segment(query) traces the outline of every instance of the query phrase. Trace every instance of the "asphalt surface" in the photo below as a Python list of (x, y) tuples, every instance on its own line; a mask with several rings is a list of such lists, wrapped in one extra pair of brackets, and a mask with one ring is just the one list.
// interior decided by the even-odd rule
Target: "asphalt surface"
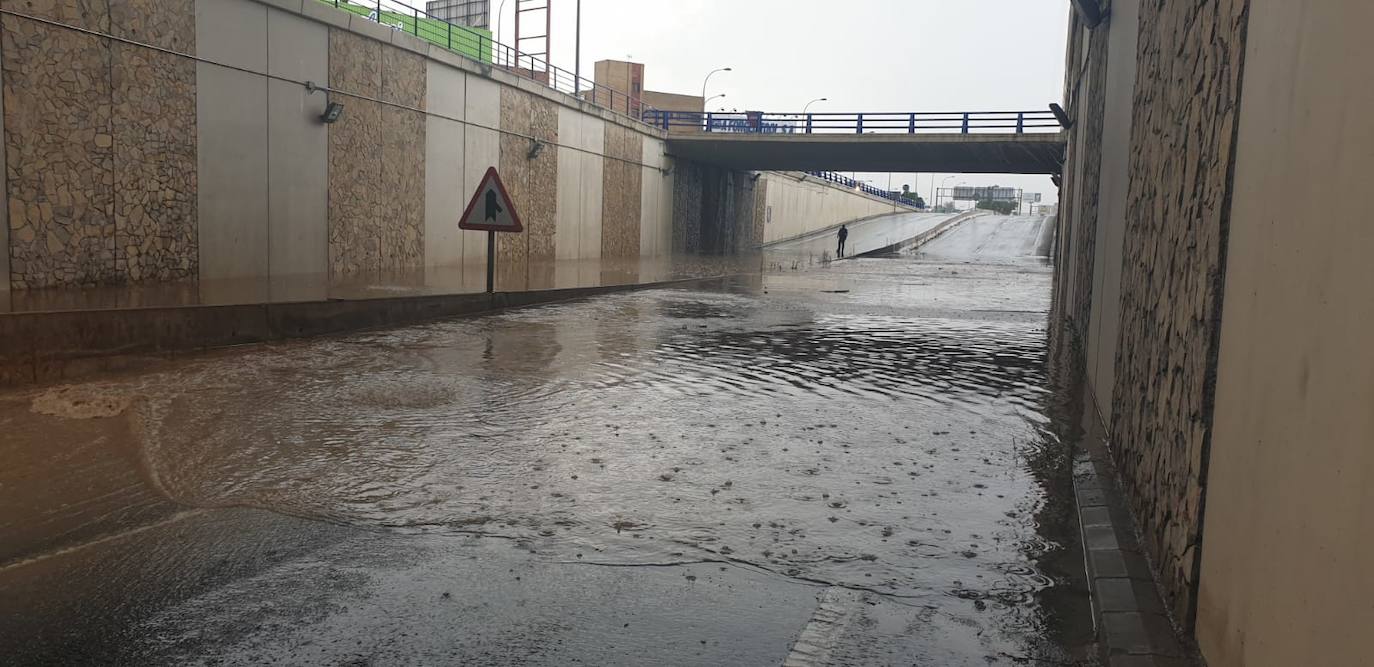
[(138, 373), (0, 394), (0, 455), (8, 464), (0, 480), (0, 648), (7, 664), (235, 664), (958, 665), (1080, 663), (1090, 654), (1091, 631), (1057, 391), (1043, 369), (1050, 269), (1026, 251), (1043, 230), (1041, 218), (991, 218), (967, 221), (916, 253), (773, 270), (703, 288), (633, 292), (402, 329), (218, 351)]

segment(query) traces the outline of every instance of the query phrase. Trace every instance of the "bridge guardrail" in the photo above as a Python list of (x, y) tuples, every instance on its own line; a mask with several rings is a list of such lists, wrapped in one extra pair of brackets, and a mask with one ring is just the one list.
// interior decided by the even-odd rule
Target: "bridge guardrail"
[(808, 171), (804, 174), (816, 177), (822, 180), (844, 186), (877, 197), (891, 201), (914, 210), (925, 210), (912, 202), (901, 198), (900, 193), (879, 189), (870, 185), (865, 182), (844, 176), (840, 173), (828, 171)]
[(740, 112), (701, 112), (646, 109), (641, 116), (645, 122), (670, 132), (672, 128), (691, 128), (704, 133), (801, 134), (894, 134), (953, 133), (968, 134), (993, 132), (1018, 134), (1059, 131), (1060, 125), (1051, 111), (960, 112), (884, 112), (878, 113), (856, 112), (790, 113)]

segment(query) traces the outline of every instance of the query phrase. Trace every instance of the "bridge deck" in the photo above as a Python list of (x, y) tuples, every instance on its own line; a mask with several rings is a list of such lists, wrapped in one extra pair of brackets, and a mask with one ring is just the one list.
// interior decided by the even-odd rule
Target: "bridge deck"
[(1065, 139), (1062, 133), (989, 134), (792, 134), (703, 133), (691, 135), (673, 135), (667, 141), (671, 156), (737, 169), (768, 170), (902, 171), (907, 172), (1048, 174), (1059, 173), (1065, 149)]

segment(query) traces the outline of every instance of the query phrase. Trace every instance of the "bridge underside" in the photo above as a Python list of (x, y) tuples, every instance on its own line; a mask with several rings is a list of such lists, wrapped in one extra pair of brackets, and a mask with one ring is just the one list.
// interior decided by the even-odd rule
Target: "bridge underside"
[(668, 151), (674, 157), (741, 170), (775, 170), (888, 171), (911, 172), (1050, 174), (1059, 172), (1065, 149), (1064, 135), (1057, 133), (1029, 134), (776, 134), (705, 133), (691, 136), (674, 135), (668, 139)]

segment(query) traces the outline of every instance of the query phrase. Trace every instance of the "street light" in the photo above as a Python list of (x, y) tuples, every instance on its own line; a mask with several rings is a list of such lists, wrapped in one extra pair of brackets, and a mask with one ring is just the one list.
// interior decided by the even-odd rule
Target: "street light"
[(817, 102), (824, 102), (829, 100), (823, 97), (812, 100), (806, 104), (803, 108), (802, 114), (805, 115), (807, 111), (811, 105)]
[(703, 82), (701, 97), (705, 98), (706, 94), (706, 88), (710, 78), (716, 73), (724, 71), (725, 72), (733, 71), (731, 67), (726, 67), (724, 68), (720, 68), (712, 71), (707, 74)]
[(714, 96), (704, 101), (703, 106), (703, 111), (707, 111), (707, 108), (710, 102), (718, 98), (723, 98), (727, 95), (722, 93)]
[(495, 18), (495, 41), (500, 44), (500, 26), (504, 8), (505, 0), (501, 0), (501, 1), (498, 7), (498, 11)]
[[(946, 177), (941, 181), (939, 189), (944, 189), (945, 184), (950, 180), (958, 177), (958, 175), (952, 175)], [(935, 198), (935, 206), (938, 207), (939, 205), (939, 190), (937, 189), (933, 194)]]

